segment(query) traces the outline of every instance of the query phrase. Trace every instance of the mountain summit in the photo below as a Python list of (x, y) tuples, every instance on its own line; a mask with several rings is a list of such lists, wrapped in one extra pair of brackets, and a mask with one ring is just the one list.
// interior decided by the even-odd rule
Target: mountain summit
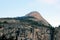
[(42, 18), (42, 17), (39, 12), (35, 11), (31, 12), (25, 16), (30, 16), (34, 17), (39, 20), (43, 19)]
[(30, 16), (36, 18), (37, 21), (39, 21), (45, 25), (49, 26), (49, 23), (41, 16), (39, 12), (35, 11), (31, 12), (26, 15), (27, 17)]

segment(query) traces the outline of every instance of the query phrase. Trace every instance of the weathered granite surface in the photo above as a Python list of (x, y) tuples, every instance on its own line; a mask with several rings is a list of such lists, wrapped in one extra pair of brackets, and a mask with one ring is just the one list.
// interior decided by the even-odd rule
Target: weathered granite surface
[(60, 27), (54, 28), (40, 15), (38, 14), (40, 13), (34, 12), (29, 13), (31, 14), (27, 14), (27, 16), (20, 17), (14, 18), (0, 18), (0, 40), (60, 40)]
[(16, 40), (16, 35), (18, 39), (19, 40), (26, 40), (24, 39), (29, 40), (51, 40), (53, 35), (52, 34), (52, 29), (54, 29), (50, 26), (43, 25), (41, 22), (39, 22), (31, 20), (30, 20), (23, 19), (19, 20), (18, 24), (17, 22), (15, 23), (2, 23), (0, 24), (2, 27), (0, 30), (0, 36), (4, 35), (2, 34), (6, 35), (7, 39), (8, 38), (11, 36), (13, 36)]

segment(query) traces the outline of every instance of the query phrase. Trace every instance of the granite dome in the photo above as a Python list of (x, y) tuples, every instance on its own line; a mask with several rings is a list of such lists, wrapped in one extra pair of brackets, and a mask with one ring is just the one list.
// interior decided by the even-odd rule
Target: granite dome
[(35, 11), (29, 13), (25, 16), (30, 16), (36, 18), (37, 21), (40, 21), (45, 25), (49, 26), (49, 23), (43, 18), (39, 12)]

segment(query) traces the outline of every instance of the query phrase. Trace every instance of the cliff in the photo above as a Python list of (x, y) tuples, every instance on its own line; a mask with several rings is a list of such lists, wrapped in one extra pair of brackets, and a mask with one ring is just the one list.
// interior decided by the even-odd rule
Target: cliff
[[(38, 12), (35, 11), (31, 12), (26, 15), (22, 17), (8, 18), (0, 18), (0, 40), (54, 40), (55, 39), (55, 35), (58, 35), (54, 33), (56, 32), (55, 31), (58, 29), (53, 28), (41, 15), (39, 12)], [(59, 34), (59, 33), (58, 32), (58, 34)], [(57, 39), (58, 39), (58, 38), (57, 37)]]

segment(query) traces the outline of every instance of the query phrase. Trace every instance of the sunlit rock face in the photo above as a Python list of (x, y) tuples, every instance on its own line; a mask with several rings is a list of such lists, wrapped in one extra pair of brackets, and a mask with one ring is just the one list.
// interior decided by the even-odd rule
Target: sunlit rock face
[[(39, 26), (35, 24), (32, 24), (20, 21), (22, 22), (19, 24), (2, 24), (4, 25), (4, 29), (2, 30), (6, 36), (8, 38), (11, 36), (15, 37), (15, 40), (17, 35), (18, 39), (19, 40), (26, 40), (24, 39), (29, 40), (51, 40), (51, 31), (52, 33), (51, 28), (44, 26)], [(3, 30), (4, 30), (5, 31), (3, 31)]]
[[(12, 35), (14, 38), (13, 38), (14, 40), (52, 40), (53, 37), (53, 35), (52, 35), (53, 33), (52, 33), (53, 32), (52, 29), (54, 29), (49, 25), (49, 23), (40, 15), (41, 14), (35, 11), (31, 12), (28, 14), (22, 17), (18, 17), (18, 18), (13, 18), (13, 20), (16, 20), (14, 22), (9, 23), (9, 20), (11, 20), (10, 18), (9, 20), (8, 19), (4, 19), (5, 21), (4, 23), (0, 23), (1, 27), (4, 29), (0, 30), (0, 35), (1, 35), (1, 33), (5, 35), (7, 39), (10, 38)], [(7, 20), (8, 20), (8, 23)], [(7, 23), (6, 23), (7, 22)], [(15, 23), (16, 22), (16, 23)]]
[(39, 12), (35, 11), (31, 12), (25, 16), (31, 16), (35, 18), (36, 18), (37, 21), (40, 21), (45, 25), (49, 26), (49, 23), (41, 16)]

